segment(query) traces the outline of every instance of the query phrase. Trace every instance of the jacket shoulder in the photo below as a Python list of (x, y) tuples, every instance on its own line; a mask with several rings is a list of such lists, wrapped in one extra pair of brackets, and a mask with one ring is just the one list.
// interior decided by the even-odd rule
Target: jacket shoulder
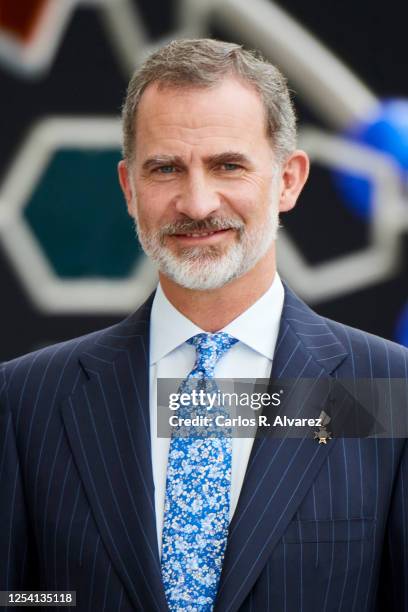
[(67, 383), (72, 387), (77, 379), (84, 375), (80, 367), (78, 359), (80, 355), (93, 347), (103, 340), (104, 336), (114, 333), (120, 323), (113, 326), (89, 333), (85, 335), (51, 345), (23, 355), (0, 365), (0, 393), (1, 403), (8, 403), (10, 398), (11, 404), (15, 403), (13, 399), (29, 394), (33, 397), (36, 390), (44, 386), (44, 382), (55, 387), (55, 390), (66, 387)]
[(77, 385), (89, 379), (89, 374), (83, 365), (83, 359), (88, 354), (92, 354), (98, 359), (104, 361), (107, 355), (112, 356), (131, 344), (136, 336), (147, 337), (150, 319), (150, 313), (155, 293), (154, 291), (143, 304), (132, 314), (112, 326), (63, 342), (49, 346), (9, 361), (0, 366), (0, 405), (17, 405), (22, 406), (23, 402), (36, 404), (41, 401), (41, 405), (54, 404), (58, 399), (71, 393)]
[(351, 370), (350, 374), (354, 374), (360, 376), (390, 378), (406, 378), (408, 375), (408, 348), (395, 342), (370, 333), (327, 318), (322, 317), (333, 333), (342, 343), (349, 354), (348, 366)]

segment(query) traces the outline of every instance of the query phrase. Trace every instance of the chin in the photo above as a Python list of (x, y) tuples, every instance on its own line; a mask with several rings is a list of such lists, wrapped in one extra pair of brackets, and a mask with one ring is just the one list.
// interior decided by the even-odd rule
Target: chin
[(231, 271), (226, 271), (226, 273), (217, 273), (207, 272), (202, 269), (195, 271), (191, 270), (191, 266), (188, 270), (183, 270), (183, 265), (176, 270), (167, 268), (161, 269), (161, 272), (175, 283), (184, 288), (193, 290), (204, 291), (219, 289), (231, 282), (235, 276)]
[(187, 289), (202, 291), (206, 291), (220, 289), (235, 279), (247, 272), (247, 266), (245, 266), (245, 259), (238, 253), (215, 257), (214, 254), (207, 256), (202, 254), (198, 257), (187, 259), (183, 258), (167, 257), (159, 263), (159, 268), (162, 274), (169, 278), (178, 285)]

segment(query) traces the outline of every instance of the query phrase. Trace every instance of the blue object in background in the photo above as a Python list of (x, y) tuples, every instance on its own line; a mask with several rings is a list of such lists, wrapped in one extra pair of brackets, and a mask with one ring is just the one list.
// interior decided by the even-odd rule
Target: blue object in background
[[(401, 99), (382, 101), (370, 117), (358, 124), (353, 124), (344, 135), (361, 144), (370, 146), (379, 151), (390, 154), (400, 167), (402, 181), (406, 182), (408, 174), (408, 100)], [(369, 218), (371, 212), (372, 188), (369, 181), (362, 177), (343, 172), (337, 171), (334, 174), (334, 181), (342, 196), (344, 203), (361, 218)]]
[(398, 320), (396, 328), (396, 339), (399, 343), (404, 345), (408, 347), (408, 302), (402, 312)]

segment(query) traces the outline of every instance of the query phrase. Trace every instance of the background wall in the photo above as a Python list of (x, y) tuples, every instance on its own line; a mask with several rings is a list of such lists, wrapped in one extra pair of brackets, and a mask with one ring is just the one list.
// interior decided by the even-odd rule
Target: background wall
[(148, 49), (166, 39), (182, 35), (220, 37), (258, 47), (288, 75), (299, 115), (300, 141), (315, 160), (310, 181), (295, 211), (281, 218), (284, 228), (279, 241), (281, 275), (321, 314), (408, 345), (408, 204), (407, 200), (408, 126), (405, 25), (400, 2), (374, 5), (369, 1), (286, 0), (278, 5), (267, 0), (222, 0), (214, 5), (194, 1), (78, 0), (0, 0), (0, 273), (1, 277), (0, 360), (111, 324), (137, 307), (155, 284), (154, 273), (138, 247), (116, 180), (116, 163), (120, 156), (119, 112), (129, 74)]

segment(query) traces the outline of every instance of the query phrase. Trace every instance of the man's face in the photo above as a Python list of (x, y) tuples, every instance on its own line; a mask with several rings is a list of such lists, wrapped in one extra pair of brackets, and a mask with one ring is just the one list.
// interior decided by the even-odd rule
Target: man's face
[(266, 133), (265, 109), (257, 92), (232, 77), (213, 88), (160, 88), (155, 84), (150, 85), (142, 95), (136, 121), (136, 137), (134, 161), (127, 171), (127, 178), (122, 181), (130, 212), (135, 218), (140, 241), (145, 251), (158, 264), (160, 271), (179, 285), (193, 289), (215, 289), (246, 273), (271, 249), (277, 232), (282, 176)]

